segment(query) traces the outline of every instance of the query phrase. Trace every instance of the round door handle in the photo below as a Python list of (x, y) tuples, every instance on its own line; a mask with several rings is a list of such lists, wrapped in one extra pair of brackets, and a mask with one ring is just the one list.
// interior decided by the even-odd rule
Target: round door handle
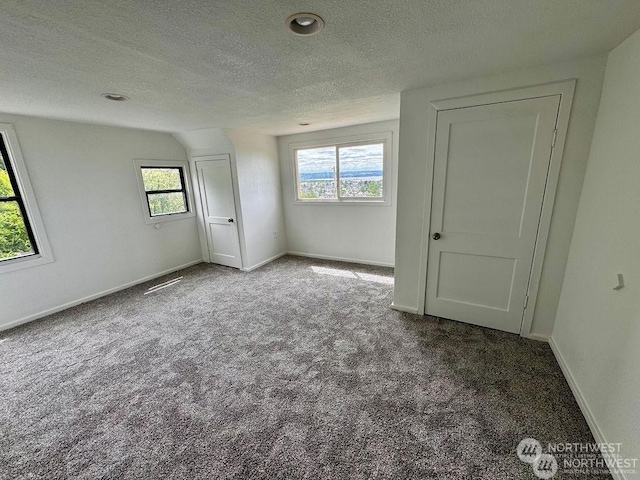
[(228, 221), (229, 223), (233, 223), (234, 222), (233, 218), (229, 218)]
[(434, 233), (432, 237), (434, 239), (432, 240), (437, 240), (441, 238), (441, 237), (440, 233), (436, 233), (438, 232)]

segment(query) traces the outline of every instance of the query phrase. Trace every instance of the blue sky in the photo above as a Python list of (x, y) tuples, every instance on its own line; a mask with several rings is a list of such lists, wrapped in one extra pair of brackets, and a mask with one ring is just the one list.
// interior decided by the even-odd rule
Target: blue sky
[[(341, 171), (382, 171), (383, 167), (383, 144), (377, 144), (373, 145), (365, 145), (345, 147), (340, 148)], [(323, 147), (319, 148), (297, 150), (298, 166), (298, 171), (302, 173), (310, 173), (332, 171), (335, 165), (336, 147)]]

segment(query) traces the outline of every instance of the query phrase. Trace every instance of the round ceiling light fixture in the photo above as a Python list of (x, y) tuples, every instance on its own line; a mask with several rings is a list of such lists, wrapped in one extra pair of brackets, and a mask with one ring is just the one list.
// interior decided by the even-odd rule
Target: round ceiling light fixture
[(308, 126), (311, 124), (308, 122), (299, 122), (298, 125), (301, 126)]
[(126, 101), (130, 98), (126, 96), (121, 94), (113, 93), (105, 93), (101, 95), (107, 99), (113, 101)]
[(298, 35), (305, 35), (303, 36), (313, 35), (319, 32), (324, 26), (324, 20), (319, 16), (312, 13), (299, 13), (291, 15), (287, 18), (286, 23), (287, 27), (294, 33)]

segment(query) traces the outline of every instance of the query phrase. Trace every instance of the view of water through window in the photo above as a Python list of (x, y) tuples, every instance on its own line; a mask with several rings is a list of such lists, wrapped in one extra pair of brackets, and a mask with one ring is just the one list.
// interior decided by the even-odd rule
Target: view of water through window
[(298, 182), (298, 199), (338, 199), (336, 180), (340, 187), (340, 197), (347, 198), (383, 198), (383, 173), (384, 143), (373, 143), (364, 145), (322, 147), (318, 148), (300, 149), (296, 151)]

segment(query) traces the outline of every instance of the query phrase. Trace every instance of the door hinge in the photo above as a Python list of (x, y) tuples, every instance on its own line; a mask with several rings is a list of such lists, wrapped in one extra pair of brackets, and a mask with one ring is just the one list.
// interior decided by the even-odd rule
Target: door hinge
[(529, 296), (527, 295), (525, 296), (524, 305), (524, 309), (527, 309), (529, 298)]
[(555, 148), (557, 136), (558, 130), (556, 129), (554, 129), (553, 135), (551, 148)]

